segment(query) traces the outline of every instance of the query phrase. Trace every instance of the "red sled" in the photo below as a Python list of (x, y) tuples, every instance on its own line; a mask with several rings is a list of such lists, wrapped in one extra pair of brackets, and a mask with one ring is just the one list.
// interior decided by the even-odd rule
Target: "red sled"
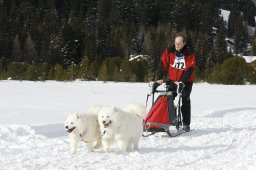
[[(160, 90), (152, 90), (152, 106), (149, 111), (146, 117), (143, 121), (143, 136), (148, 136), (157, 132), (166, 132), (170, 136), (174, 136), (169, 133), (169, 127), (172, 126), (176, 126), (178, 130), (182, 126), (180, 105), (181, 95), (178, 95), (178, 104), (175, 107), (174, 101), (174, 97), (178, 94), (176, 92), (173, 88), (169, 88), (166, 84), (166, 90), (158, 91)], [(154, 94), (156, 93), (160, 93), (157, 99), (154, 102)]]

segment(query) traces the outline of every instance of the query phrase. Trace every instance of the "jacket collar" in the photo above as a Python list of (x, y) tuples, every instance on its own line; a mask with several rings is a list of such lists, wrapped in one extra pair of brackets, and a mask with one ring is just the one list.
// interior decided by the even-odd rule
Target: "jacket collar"
[(191, 49), (186, 45), (183, 47), (181, 51), (178, 51), (176, 50), (174, 45), (168, 48), (169, 53), (174, 53), (176, 55), (182, 55), (182, 54), (186, 56), (191, 55), (193, 53)]

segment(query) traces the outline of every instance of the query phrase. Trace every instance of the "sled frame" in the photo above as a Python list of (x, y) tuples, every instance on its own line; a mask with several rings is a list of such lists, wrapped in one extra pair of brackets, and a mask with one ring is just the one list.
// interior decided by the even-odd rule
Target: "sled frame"
[[(182, 95), (180, 92), (179, 94), (177, 94), (178, 99), (178, 103), (176, 107), (177, 121), (177, 125), (176, 125), (179, 132), (182, 126), (183, 126), (182, 121), (181, 105)], [(169, 126), (172, 124), (165, 124), (154, 122), (147, 122), (145, 123), (144, 124), (144, 128), (145, 126), (144, 130), (147, 131), (151, 128), (147, 128), (145, 127), (150, 127), (150, 125), (152, 125), (159, 126), (159, 127), (164, 129), (170, 137), (169, 130)], [(154, 98), (155, 93), (160, 93), (159, 95), (165, 96), (167, 97), (169, 95), (173, 95), (173, 92), (175, 91), (161, 90), (156, 90), (152, 95), (152, 105), (150, 106), (153, 106), (155, 101)], [(168, 114), (170, 108), (168, 106)]]

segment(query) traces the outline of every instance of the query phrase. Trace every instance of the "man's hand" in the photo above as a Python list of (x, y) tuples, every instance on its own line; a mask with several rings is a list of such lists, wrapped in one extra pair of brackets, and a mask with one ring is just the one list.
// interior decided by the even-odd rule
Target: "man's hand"
[(163, 82), (163, 80), (157, 80), (156, 82), (161, 85)]

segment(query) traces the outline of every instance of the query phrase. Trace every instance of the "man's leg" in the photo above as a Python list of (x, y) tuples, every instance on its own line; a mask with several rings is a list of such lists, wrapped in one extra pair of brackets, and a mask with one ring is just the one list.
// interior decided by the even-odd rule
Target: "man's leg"
[(189, 127), (191, 122), (191, 107), (190, 94), (192, 89), (192, 85), (194, 84), (190, 83), (185, 83), (185, 87), (182, 94), (182, 105), (181, 109), (183, 120), (184, 129), (185, 128), (189, 128), (187, 129), (185, 130), (189, 131), (190, 127)]
[(190, 125), (191, 119), (191, 102), (189, 97), (182, 97), (182, 105), (181, 109), (183, 120), (183, 124), (186, 125)]

